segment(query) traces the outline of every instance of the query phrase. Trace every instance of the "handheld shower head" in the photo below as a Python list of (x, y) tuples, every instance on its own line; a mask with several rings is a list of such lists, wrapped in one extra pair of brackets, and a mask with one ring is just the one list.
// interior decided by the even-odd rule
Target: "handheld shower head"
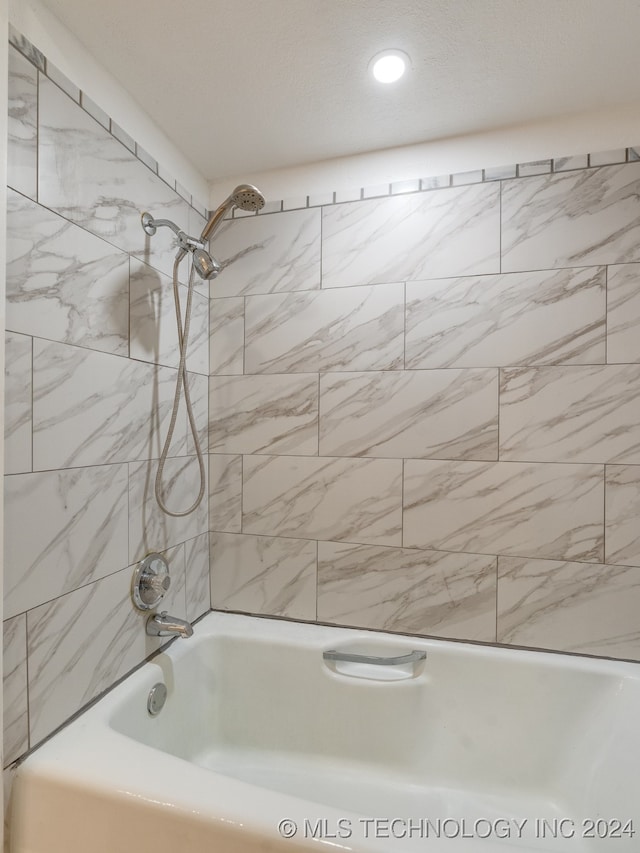
[(264, 197), (256, 187), (247, 184), (243, 184), (236, 187), (228, 197), (218, 208), (213, 214), (209, 220), (202, 233), (200, 239), (203, 242), (212, 237), (227, 212), (232, 208), (237, 207), (243, 210), (254, 211), (260, 210), (264, 206), (265, 202)]

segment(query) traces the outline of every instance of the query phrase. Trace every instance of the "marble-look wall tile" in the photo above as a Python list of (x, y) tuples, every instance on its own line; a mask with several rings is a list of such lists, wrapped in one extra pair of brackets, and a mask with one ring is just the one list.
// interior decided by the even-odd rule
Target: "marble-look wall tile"
[(26, 616), (23, 614), (7, 620), (3, 624), (3, 675), (2, 679), (3, 695), (3, 724), (4, 728), (3, 749), (3, 765), (8, 765), (29, 748), (28, 714)]
[(219, 454), (209, 456), (209, 528), (213, 531), (241, 532), (242, 524), (242, 475), (243, 461), (242, 456), (226, 455)]
[(389, 370), (402, 368), (404, 353), (403, 329), (404, 289), (402, 283), (366, 287), (324, 290), (320, 292), (255, 296), (246, 298), (246, 326), (245, 371), (250, 373), (324, 371), (331, 370)]
[(640, 365), (610, 365), (604, 366), (555, 367), (505, 369), (501, 373), (500, 404), (500, 459), (516, 461), (583, 462), (640, 462)]
[[(29, 664), (30, 738), (33, 746), (87, 703), (100, 694), (162, 644), (166, 639), (147, 637), (145, 633), (146, 614), (135, 610), (130, 593), (132, 566), (30, 611), (27, 616), (27, 631)], [(173, 613), (184, 618), (184, 549), (180, 547), (165, 554), (171, 568), (172, 586), (165, 600)]]
[(9, 48), (8, 87), (8, 123), (7, 182), (9, 186), (34, 199), (37, 195), (37, 157), (38, 73), (35, 67), (12, 46)]
[(607, 363), (640, 363), (640, 335), (638, 331), (640, 327), (640, 264), (622, 264), (610, 266), (607, 271)]
[(5, 333), (5, 395), (4, 408), (5, 430), (4, 434), (5, 442), (4, 446), (5, 474), (13, 474), (30, 471), (32, 467), (32, 338), (12, 333)]
[(605, 562), (611, 564), (640, 566), (640, 466), (631, 466), (607, 465), (605, 481)]
[[(171, 277), (166, 276), (132, 257), (131, 262), (130, 295), (130, 354), (132, 358), (177, 368), (180, 360), (180, 353), (175, 304)], [(209, 299), (194, 291), (192, 296), (189, 334), (187, 344), (187, 367), (189, 371), (209, 375)], [(179, 286), (182, 328), (185, 321), (188, 296), (188, 287)]]
[[(155, 483), (158, 462), (129, 463), (129, 563), (140, 560), (149, 552), (163, 550), (199, 536), (208, 531), (208, 486), (205, 465), (205, 494), (197, 509), (187, 516), (178, 518), (167, 515), (160, 509), (155, 496)], [(166, 505), (173, 511), (180, 512), (192, 506), (197, 498), (200, 484), (197, 461), (194, 456), (167, 459), (163, 480), (163, 494)]]
[(125, 253), (45, 208), (14, 192), (9, 191), (7, 217), (7, 290), (6, 327), (11, 330), (39, 337), (125, 356), (129, 355), (129, 258)]
[(406, 368), (418, 368), (514, 366), (521, 364), (592, 364), (605, 362), (605, 336), (606, 298), (604, 268), (579, 268), (407, 283), (406, 332)]
[(640, 568), (619, 567), (571, 562), (555, 562), (500, 557), (498, 561), (498, 641), (503, 643), (640, 660), (640, 627), (637, 616), (640, 606)]
[(209, 327), (210, 341), (209, 349), (210, 359), (210, 375), (235, 375), (244, 373), (245, 313), (245, 300), (241, 297), (210, 299), (210, 323)]
[(187, 620), (193, 621), (211, 609), (210, 596), (209, 570), (210, 562), (209, 533), (205, 533), (184, 543), (185, 559), (186, 606)]
[(494, 273), (499, 271), (499, 209), (500, 187), (495, 184), (479, 184), (408, 196), (400, 196), (334, 206), (323, 209), (322, 287), (339, 287), (470, 274)]
[[(206, 455), (208, 448), (209, 422), (209, 381), (208, 377), (199, 373), (188, 373), (188, 388), (198, 437), (202, 453)], [(186, 453), (193, 456), (196, 452), (196, 448), (188, 418), (184, 396), (181, 400), (179, 412), (184, 412), (187, 436), (186, 445)]]
[(9, 22), (8, 32), (9, 30), (9, 43), (19, 50), (18, 51), (30, 60), (30, 62), (43, 72), (45, 71), (46, 63), (45, 56), (21, 33)]
[[(111, 355), (36, 339), (34, 343), (34, 469), (49, 469), (119, 462), (158, 457), (168, 424), (172, 405), (177, 371)], [(185, 420), (180, 418), (171, 451), (172, 456), (185, 451)]]
[(243, 532), (298, 538), (326, 540), (344, 540), (369, 544), (401, 545), (402, 460), (247, 456), (243, 463)]
[(502, 201), (502, 272), (523, 270), (558, 268), (640, 261), (640, 162), (587, 170), (580, 170), (503, 182)]
[(127, 465), (109, 465), (97, 467), (14, 475), (5, 478), (4, 613), (6, 617), (20, 613), (121, 569), (128, 564), (127, 537)]
[(79, 106), (49, 80), (41, 77), (40, 91), (38, 153), (39, 157), (39, 202), (89, 231), (165, 273), (171, 276), (176, 249), (175, 235), (168, 228), (160, 228), (154, 237), (147, 236), (141, 228), (140, 214), (147, 209), (155, 218), (169, 218), (185, 229), (189, 220), (189, 205)]
[(234, 219), (225, 223), (215, 235), (211, 242), (211, 251), (223, 266), (223, 271), (211, 285), (211, 297), (226, 297), (250, 294), (319, 289), (320, 285), (320, 246), (321, 222), (319, 210), (288, 211), (277, 215), (250, 217), (240, 220)]
[(380, 629), (484, 641), (495, 641), (496, 611), (496, 560), (492, 557), (470, 554), (447, 554), (431, 551), (320, 542), (318, 546), (318, 620), (365, 628)]
[(498, 458), (498, 373), (492, 369), (465, 370), (447, 369), (396, 373), (390, 372), (327, 374), (320, 378), (320, 454), (326, 456), (373, 456), (378, 457), (494, 460)]
[(603, 467), (596, 465), (583, 465), (462, 462), (406, 460), (404, 488), (404, 546), (431, 549), (503, 555), (546, 557), (552, 559), (572, 559), (602, 562), (603, 558), (604, 498)]
[(318, 374), (277, 375), (271, 374), (262, 376), (246, 376), (210, 377), (209, 384), (210, 451), (222, 453), (250, 453), (318, 455)]
[(212, 604), (215, 609), (233, 610), (298, 619), (314, 620), (316, 616), (316, 543), (302, 539), (277, 538), (272, 536), (239, 535), (228, 533), (212, 533), (211, 538), (211, 588)]

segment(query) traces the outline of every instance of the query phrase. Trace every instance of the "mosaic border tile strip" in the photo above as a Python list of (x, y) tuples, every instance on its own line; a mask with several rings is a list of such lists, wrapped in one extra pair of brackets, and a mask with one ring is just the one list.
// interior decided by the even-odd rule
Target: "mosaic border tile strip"
[[(266, 215), (286, 211), (328, 206), (363, 200), (424, 192), (450, 187), (519, 178), (640, 161), (640, 144), (626, 148), (538, 160), (509, 165), (441, 175), (372, 186), (313, 194), (278, 200), (269, 200), (261, 210), (254, 213), (233, 209), (224, 219), (243, 218), (256, 215)], [(195, 198), (157, 161), (23, 36), (9, 25), (9, 42), (43, 73), (71, 97), (86, 111), (199, 213), (207, 219), (211, 212)]]

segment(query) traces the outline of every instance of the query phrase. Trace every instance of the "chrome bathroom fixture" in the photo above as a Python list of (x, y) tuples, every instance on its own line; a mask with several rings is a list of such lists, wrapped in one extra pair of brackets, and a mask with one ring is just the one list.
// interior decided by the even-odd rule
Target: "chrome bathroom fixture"
[(147, 709), (150, 716), (155, 716), (160, 713), (165, 704), (167, 696), (167, 689), (164, 683), (158, 681), (151, 689), (148, 695), (147, 704)]
[[(205, 490), (205, 466), (194, 417), (186, 371), (186, 361), (195, 271), (203, 280), (212, 280), (220, 273), (222, 266), (210, 253), (205, 246), (207, 240), (215, 233), (226, 213), (234, 208), (257, 211), (265, 205), (264, 196), (253, 186), (244, 184), (238, 186), (210, 217), (199, 239), (189, 236), (170, 220), (156, 219), (148, 212), (141, 213), (141, 222), (144, 232), (151, 237), (155, 235), (158, 227), (168, 227), (177, 236), (178, 250), (173, 267), (173, 290), (177, 324), (180, 357), (171, 419), (158, 464), (155, 482), (155, 495), (158, 504), (165, 514), (175, 517), (184, 517), (195, 511), (202, 501)], [(198, 496), (188, 509), (174, 512), (167, 507), (163, 493), (163, 474), (177, 420), (181, 394), (183, 389), (190, 429), (194, 442), (199, 469), (200, 485)], [(189, 253), (193, 257), (188, 283), (188, 292), (183, 326), (179, 295), (179, 265)]]
[(177, 636), (187, 638), (193, 636), (193, 626), (187, 621), (170, 615), (165, 611), (149, 617), (146, 624), (146, 632), (148, 636), (163, 637)]
[(163, 598), (170, 587), (171, 581), (168, 563), (160, 553), (151, 553), (140, 562), (134, 571), (132, 583), (132, 595), (135, 606), (142, 611), (153, 610)]

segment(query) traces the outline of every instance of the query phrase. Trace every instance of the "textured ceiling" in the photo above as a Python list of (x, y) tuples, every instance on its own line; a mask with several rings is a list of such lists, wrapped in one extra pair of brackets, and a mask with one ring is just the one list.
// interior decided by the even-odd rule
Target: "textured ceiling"
[[(46, 4), (124, 86), (208, 180), (469, 133), (512, 124), (640, 100), (640, 0), (182, 0), (178, 3), (167, 0), (45, 0)], [(387, 47), (401, 48), (412, 57), (413, 69), (401, 82), (385, 89), (368, 78), (367, 65), (372, 55)]]

